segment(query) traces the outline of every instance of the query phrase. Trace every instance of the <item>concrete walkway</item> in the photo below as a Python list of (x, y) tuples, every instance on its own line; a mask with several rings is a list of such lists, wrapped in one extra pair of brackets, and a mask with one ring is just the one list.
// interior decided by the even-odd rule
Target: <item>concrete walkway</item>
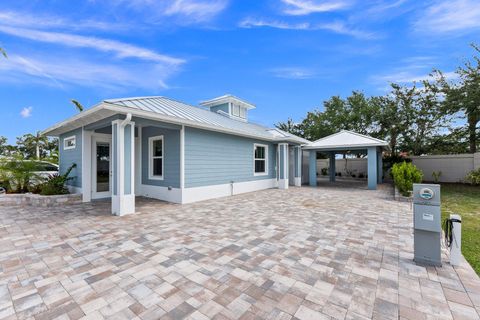
[(413, 264), (412, 215), (409, 203), (394, 202), (385, 188), (375, 191), (333, 187), (308, 188), (303, 187), (284, 190), (269, 190), (182, 206), (143, 199), (138, 200), (138, 213), (130, 216), (116, 217), (109, 215), (110, 205), (106, 202), (48, 209), (9, 207), (0, 207), (0, 319), (103, 319), (366, 319), (479, 319), (480, 303), (480, 280), (468, 264), (453, 269), (445, 255), (443, 268), (427, 268)]

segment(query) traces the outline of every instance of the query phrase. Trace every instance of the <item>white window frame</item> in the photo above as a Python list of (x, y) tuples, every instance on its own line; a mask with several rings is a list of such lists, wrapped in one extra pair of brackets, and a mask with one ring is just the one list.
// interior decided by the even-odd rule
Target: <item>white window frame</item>
[[(68, 150), (75, 149), (76, 147), (76, 136), (74, 135), (75, 136), (70, 136), (63, 139), (63, 150)], [(69, 141), (73, 141), (73, 146), (68, 146), (67, 142)]]
[[(148, 141), (149, 145), (149, 150), (148, 154), (149, 158), (149, 164), (148, 171), (149, 175), (148, 175), (150, 180), (164, 180), (164, 176), (165, 172), (164, 171), (165, 158), (164, 139), (164, 135), (159, 135), (161, 136), (157, 136), (149, 137)], [(153, 142), (159, 140), (163, 141), (162, 142), (162, 156), (159, 156), (153, 157)], [(154, 158), (157, 159), (162, 159), (162, 174), (161, 176), (155, 175), (153, 174), (154, 170), (153, 171)]]
[(242, 107), (240, 109), (240, 115), (239, 117), (243, 119), (246, 119), (246, 108)]
[[(268, 151), (268, 145), (255, 143), (253, 147), (253, 170), (254, 176), (264, 176), (268, 175)], [(263, 172), (255, 172), (255, 161), (258, 160), (264, 160), (265, 162), (265, 171)], [(256, 147), (264, 147), (265, 149), (265, 159), (257, 158), (255, 157), (255, 153)]]
[[(239, 105), (234, 104), (233, 107), (232, 114), (237, 117), (240, 117), (240, 112), (241, 106)], [(238, 112), (238, 113), (236, 112), (237, 110)]]

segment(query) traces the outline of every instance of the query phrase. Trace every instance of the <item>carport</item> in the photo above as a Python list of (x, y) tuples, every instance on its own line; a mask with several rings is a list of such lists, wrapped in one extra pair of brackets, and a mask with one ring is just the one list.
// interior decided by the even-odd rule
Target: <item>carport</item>
[(382, 166), (382, 151), (388, 148), (388, 143), (385, 141), (350, 131), (344, 130), (339, 132), (312, 142), (301, 148), (309, 152), (309, 182), (310, 186), (317, 186), (317, 152), (327, 153), (329, 157), (329, 178), (330, 182), (335, 182), (336, 174), (335, 162), (336, 154), (350, 151), (361, 152), (365, 152), (367, 155), (368, 168), (367, 172), (368, 176), (368, 189), (375, 190), (378, 183), (382, 183)]

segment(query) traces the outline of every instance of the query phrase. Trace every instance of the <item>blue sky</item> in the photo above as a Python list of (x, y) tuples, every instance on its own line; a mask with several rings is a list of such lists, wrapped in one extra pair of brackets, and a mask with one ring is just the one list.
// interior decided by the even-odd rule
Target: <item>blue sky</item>
[(434, 66), (448, 73), (472, 54), (469, 43), (480, 43), (480, 0), (435, 0), (429, 1), (395, 0), (388, 1), (332, 0), (319, 1), (313, 0), (103, 0), (71, 1), (49, 0), (5, 0), (0, 3), (0, 45), (8, 51), (9, 58), (0, 60), (0, 135), (7, 136), (12, 144), (16, 136), (42, 129), (77, 113), (69, 99), (76, 99), (86, 106), (91, 106), (104, 99), (133, 96), (163, 95), (196, 105), (203, 100), (230, 93), (256, 104), (258, 108), (249, 114), (251, 120), (270, 126), (289, 117), (299, 121), (310, 109), (321, 108), (322, 101), (333, 95), (347, 95), (353, 90), (360, 90), (369, 95), (385, 94), (389, 81), (406, 83), (423, 78)]

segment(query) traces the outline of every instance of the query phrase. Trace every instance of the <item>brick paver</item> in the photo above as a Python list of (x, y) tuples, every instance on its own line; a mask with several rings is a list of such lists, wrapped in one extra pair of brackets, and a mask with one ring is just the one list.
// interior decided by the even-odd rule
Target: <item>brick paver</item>
[(412, 218), (410, 204), (395, 202), (385, 190), (373, 191), (345, 188), (304, 187), (285, 190), (269, 190), (186, 205), (177, 205), (138, 198), (136, 214), (123, 217), (110, 216), (108, 202), (59, 207), (53, 209), (10, 207), (0, 207), (0, 319), (206, 319), (479, 319), (480, 303), (480, 280), (467, 263), (455, 269), (448, 264), (448, 256), (444, 253), (444, 265), (440, 268), (427, 268), (413, 264)]

